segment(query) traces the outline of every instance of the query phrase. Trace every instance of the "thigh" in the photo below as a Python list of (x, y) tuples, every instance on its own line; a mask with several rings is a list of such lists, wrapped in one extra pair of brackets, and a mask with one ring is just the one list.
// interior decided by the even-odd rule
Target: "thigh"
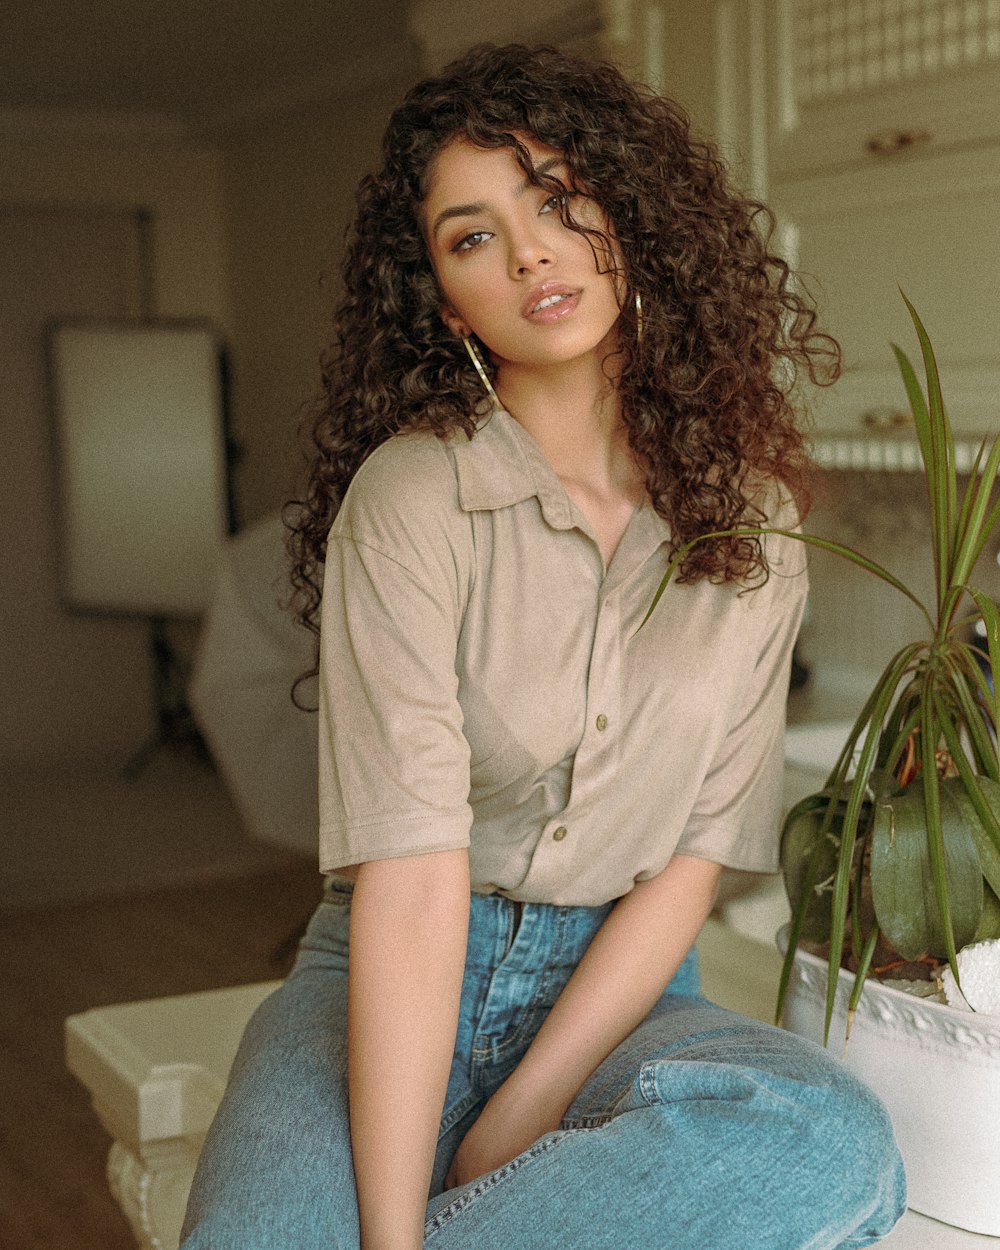
[(184, 1250), (269, 1250), (282, 1245), (330, 1250), (358, 1246), (358, 1225), (348, 1122), (347, 1083), (347, 944), (349, 909), (342, 897), (328, 896), (311, 920), (294, 972), (260, 1007), (246, 1028), (225, 1094), (205, 1144), (190, 1197), (183, 1242)]

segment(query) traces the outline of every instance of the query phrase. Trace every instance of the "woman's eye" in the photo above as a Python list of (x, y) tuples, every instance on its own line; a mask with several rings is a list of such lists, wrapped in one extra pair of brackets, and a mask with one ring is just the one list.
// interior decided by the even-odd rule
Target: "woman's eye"
[(567, 203), (570, 197), (568, 193), (559, 193), (551, 196), (545, 200), (540, 211), (544, 213), (553, 212), (560, 212), (564, 204)]
[(451, 250), (456, 253), (471, 250), (479, 245), (487, 239), (491, 237), (491, 233), (487, 231), (475, 231), (463, 237), (455, 244)]

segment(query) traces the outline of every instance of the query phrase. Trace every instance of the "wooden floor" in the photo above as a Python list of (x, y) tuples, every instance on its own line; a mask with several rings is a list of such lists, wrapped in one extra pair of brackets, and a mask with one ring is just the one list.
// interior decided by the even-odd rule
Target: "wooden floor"
[(277, 871), (116, 900), (0, 917), (0, 1247), (4, 1250), (135, 1250), (128, 1226), (109, 1194), (103, 1173), (109, 1140), (90, 1109), (88, 1096), (64, 1068), (62, 1030), (64, 1017), (90, 1007), (274, 978), (288, 970), (292, 941), (319, 899), (321, 884), (314, 865), (296, 863)]

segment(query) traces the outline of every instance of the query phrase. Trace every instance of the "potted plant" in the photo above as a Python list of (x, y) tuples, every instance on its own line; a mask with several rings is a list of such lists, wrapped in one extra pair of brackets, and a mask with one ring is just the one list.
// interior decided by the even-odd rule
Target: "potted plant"
[[(946, 961), (958, 983), (957, 951), (979, 939), (1000, 937), (1000, 757), (997, 740), (1000, 695), (984, 671), (1000, 672), (1000, 614), (990, 597), (968, 583), (974, 566), (1000, 519), (1000, 500), (992, 500), (1000, 462), (1000, 436), (981, 448), (963, 496), (959, 500), (952, 431), (945, 411), (934, 353), (918, 314), (906, 301), (920, 341), (927, 381), (926, 401), (906, 353), (893, 346), (909, 399), (924, 464), (930, 505), (930, 541), (935, 573), (935, 602), (929, 609), (896, 577), (859, 553), (825, 540), (803, 537), (869, 570), (914, 601), (927, 624), (926, 636), (905, 645), (890, 660), (858, 716), (824, 790), (803, 800), (788, 814), (782, 834), (782, 865), (793, 917), (779, 999), (783, 1003), (794, 954), (802, 942), (825, 947), (830, 971), (824, 1032), (828, 1036), (835, 1003), (837, 968), (842, 965), (856, 972), (848, 1012), (855, 1010), (868, 975), (895, 970), (935, 974)], [(971, 599), (985, 628), (986, 652), (968, 638), (969, 618), (961, 615)]]
[[(832, 1036), (851, 1037), (844, 1061), (877, 1090), (891, 1113), (906, 1164), (912, 1208), (979, 1233), (1000, 1233), (1000, 1016), (974, 1013), (963, 999), (960, 954), (1000, 937), (1000, 698), (988, 674), (1000, 672), (1000, 614), (992, 600), (968, 581), (1000, 519), (1000, 500), (993, 498), (1000, 465), (1000, 435), (982, 446), (963, 493), (958, 488), (953, 433), (946, 413), (932, 344), (908, 299), (926, 373), (926, 397), (905, 352), (894, 346), (922, 455), (930, 505), (930, 541), (935, 577), (934, 603), (926, 605), (892, 573), (855, 550), (811, 534), (795, 537), (858, 564), (915, 602), (927, 626), (924, 635), (899, 648), (875, 683), (822, 790), (793, 806), (782, 830), (781, 862), (793, 920), (781, 940), (786, 952), (778, 996), (778, 1018), (793, 1030), (827, 1044)], [(912, 993), (919, 981), (934, 995), (949, 969), (956, 1007)], [(986, 645), (971, 640), (972, 621), (981, 619)], [(668, 570), (653, 606), (683, 555), (681, 551)], [(908, 992), (880, 983), (888, 978), (904, 983)]]

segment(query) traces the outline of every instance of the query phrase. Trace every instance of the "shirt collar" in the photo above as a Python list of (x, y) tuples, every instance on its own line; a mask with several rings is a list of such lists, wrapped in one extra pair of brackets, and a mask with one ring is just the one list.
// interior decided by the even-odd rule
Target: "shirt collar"
[(471, 439), (455, 439), (453, 443), (460, 506), (467, 512), (501, 509), (537, 496), (545, 521), (555, 529), (571, 529), (575, 523), (569, 498), (554, 471), (529, 433), (505, 410), (495, 407), (492, 414), (479, 426)]
[[(533, 438), (506, 410), (495, 407), (489, 417), (479, 426), (471, 439), (460, 437), (453, 441), (460, 506), (465, 512), (498, 510), (537, 496), (545, 520), (553, 529), (568, 530), (578, 524), (577, 515), (563, 485)], [(616, 582), (630, 573), (671, 537), (670, 528), (648, 500), (640, 505), (628, 528), (612, 564)]]

